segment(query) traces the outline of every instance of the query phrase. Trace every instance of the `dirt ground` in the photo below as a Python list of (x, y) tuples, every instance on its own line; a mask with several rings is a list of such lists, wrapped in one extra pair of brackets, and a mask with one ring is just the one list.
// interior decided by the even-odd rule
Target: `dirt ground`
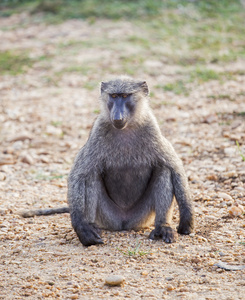
[[(0, 77), (0, 191), (0, 263), (0, 299), (125, 299), (244, 299), (245, 291), (245, 238), (244, 228), (245, 166), (236, 143), (240, 143), (240, 151), (245, 155), (245, 77), (244, 73), (245, 61), (241, 60), (217, 67), (219, 72), (237, 71), (235, 76), (221, 80), (211, 80), (198, 85), (189, 84), (190, 93), (186, 95), (160, 90), (154, 87), (177, 78), (183, 67), (148, 58), (143, 62), (145, 73), (140, 69), (135, 70), (134, 77), (146, 79), (152, 92), (151, 105), (160, 125), (162, 132), (172, 143), (184, 163), (193, 197), (196, 223), (195, 232), (189, 236), (179, 236), (174, 244), (166, 244), (160, 241), (151, 241), (147, 238), (151, 229), (138, 232), (102, 232), (104, 245), (85, 247), (81, 245), (72, 229), (69, 214), (23, 219), (17, 214), (24, 209), (66, 206), (67, 175), (78, 150), (86, 141), (90, 129), (99, 109), (99, 82), (108, 78), (120, 64), (119, 58), (124, 52), (136, 54), (139, 49), (123, 42), (124, 37), (132, 33), (141, 35), (141, 29), (125, 21), (114, 22), (108, 21), (89, 22), (72, 20), (56, 25), (31, 22), (26, 14), (0, 19), (0, 51), (27, 51), (35, 63), (16, 76), (5, 74)], [(125, 280), (121, 286), (112, 287), (105, 285), (105, 278), (112, 274), (123, 275)], [(219, 262), (240, 266), (241, 270), (226, 270), (217, 266)], [(178, 208), (172, 224), (176, 227), (178, 223)], [(89, 60), (90, 64), (77, 72), (76, 68), (84, 66)], [(110, 46), (100, 43), (107, 40)], [(122, 37), (122, 45), (117, 41)]]

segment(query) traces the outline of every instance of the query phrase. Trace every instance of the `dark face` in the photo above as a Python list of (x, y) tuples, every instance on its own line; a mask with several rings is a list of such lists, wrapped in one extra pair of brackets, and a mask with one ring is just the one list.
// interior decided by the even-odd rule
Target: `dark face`
[(110, 117), (112, 124), (116, 129), (120, 129), (121, 130), (125, 128), (126, 128), (128, 122), (134, 110), (135, 104), (134, 105), (133, 95), (131, 94), (127, 94), (121, 93), (123, 94), (109, 94), (109, 98), (108, 103), (107, 105), (110, 113)]

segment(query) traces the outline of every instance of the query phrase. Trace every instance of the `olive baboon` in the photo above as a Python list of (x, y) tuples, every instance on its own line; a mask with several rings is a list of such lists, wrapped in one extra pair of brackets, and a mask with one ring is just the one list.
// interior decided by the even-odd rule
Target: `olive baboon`
[(189, 234), (193, 228), (194, 224), (192, 204), (185, 172), (181, 161), (170, 143), (162, 135), (156, 120), (148, 104), (148, 87), (145, 81), (137, 81), (127, 77), (123, 76), (117, 79), (101, 83), (101, 112), (94, 124), (87, 142), (79, 152), (76, 158), (68, 179), (68, 202), (72, 225), (81, 243), (86, 246), (103, 243), (99, 233), (98, 228), (116, 231), (123, 230), (137, 229), (148, 226), (155, 219), (155, 228), (150, 234), (149, 239), (162, 239), (169, 244), (174, 241), (174, 231), (170, 226), (175, 195), (179, 207), (180, 215), (180, 221), (177, 231), (181, 234)]

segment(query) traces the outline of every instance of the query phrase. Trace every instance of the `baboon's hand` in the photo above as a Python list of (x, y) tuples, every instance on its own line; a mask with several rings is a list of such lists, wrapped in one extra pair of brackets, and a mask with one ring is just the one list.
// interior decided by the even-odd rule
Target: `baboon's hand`
[(173, 229), (171, 227), (167, 226), (161, 226), (163, 227), (159, 227), (155, 228), (151, 233), (150, 232), (149, 239), (155, 240), (158, 239), (162, 239), (167, 243), (171, 243), (175, 241), (175, 233)]
[(89, 246), (97, 244), (103, 244), (103, 242), (100, 236), (99, 236), (97, 228), (91, 224), (85, 223), (81, 224), (80, 224), (75, 228), (74, 228), (81, 243), (85, 246)]

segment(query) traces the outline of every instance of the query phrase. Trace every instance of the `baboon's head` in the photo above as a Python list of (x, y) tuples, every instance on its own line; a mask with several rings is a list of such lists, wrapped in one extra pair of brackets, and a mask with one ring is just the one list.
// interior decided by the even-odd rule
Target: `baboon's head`
[(131, 78), (127, 77), (120, 77), (120, 78), (106, 82), (101, 82), (101, 98), (104, 105), (105, 110), (109, 113), (110, 120), (114, 128), (122, 130), (131, 122), (135, 115), (135, 112), (141, 108), (141, 112), (143, 109), (144, 103), (146, 103), (146, 97), (148, 96), (149, 92), (147, 84), (145, 81), (137, 81)]

